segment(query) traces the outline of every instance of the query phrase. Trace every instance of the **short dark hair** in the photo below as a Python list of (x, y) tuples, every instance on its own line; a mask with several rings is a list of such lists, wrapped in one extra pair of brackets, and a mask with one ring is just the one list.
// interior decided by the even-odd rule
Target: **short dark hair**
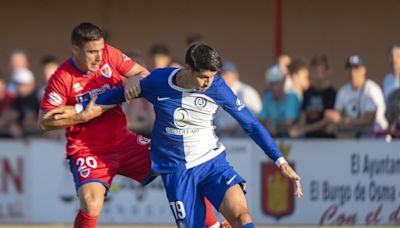
[(303, 69), (308, 69), (308, 64), (307, 60), (303, 57), (300, 57), (293, 59), (291, 63), (288, 66), (288, 70), (290, 75), (294, 74)]
[(165, 44), (156, 44), (151, 47), (150, 52), (151, 56), (153, 56), (157, 54), (168, 55), (169, 57), (170, 53), (170, 52), (168, 48)]
[(185, 62), (192, 70), (196, 72), (200, 72), (205, 70), (214, 71), (220, 71), (222, 67), (222, 63), (221, 58), (217, 51), (209, 46), (204, 44), (194, 44), (188, 48), (186, 52), (185, 58)]
[(82, 23), (81, 23), (74, 28), (71, 35), (71, 43), (80, 47), (81, 47), (87, 42), (92, 41), (96, 41), (100, 39), (105, 37), (104, 31), (98, 26), (94, 24), (86, 22)]
[(50, 63), (54, 63), (58, 64), (58, 61), (56, 57), (52, 55), (48, 55), (44, 56), (41, 60), (41, 62), (40, 62), (42, 66), (44, 66)]
[(314, 68), (320, 66), (324, 67), (326, 71), (330, 69), (330, 65), (328, 60), (326, 56), (324, 55), (320, 55), (318, 56), (314, 56), (311, 61), (311, 67)]

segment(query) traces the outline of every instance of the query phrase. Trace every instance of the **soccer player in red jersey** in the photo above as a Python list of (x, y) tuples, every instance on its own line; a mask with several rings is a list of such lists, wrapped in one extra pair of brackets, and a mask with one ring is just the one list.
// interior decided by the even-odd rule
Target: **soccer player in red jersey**
[[(112, 88), (123, 84), (125, 78), (137, 77), (124, 82), (130, 84), (128, 94), (140, 94), (139, 79), (149, 74), (148, 70), (136, 63), (117, 49), (105, 43), (103, 30), (94, 24), (88, 23), (81, 23), (73, 29), (71, 37), (72, 49), (72, 57), (61, 65), (50, 79), (42, 100), (39, 120), (39, 124), (42, 130), (47, 131), (66, 127), (67, 147), (67, 156), (69, 160), (80, 202), (80, 209), (75, 219), (74, 228), (94, 228), (103, 205), (104, 199), (115, 175), (122, 175), (143, 183), (150, 181), (153, 177), (150, 172), (151, 166), (149, 149), (151, 141), (140, 135), (136, 135), (127, 129), (126, 117), (119, 105), (113, 108), (97, 118), (89, 121), (85, 119), (80, 115), (72, 115), (68, 118), (58, 119), (49, 117), (50, 110), (66, 105), (74, 105), (88, 100)], [(210, 203), (206, 200), (209, 209), (207, 215), (207, 225), (210, 226), (217, 222)]]

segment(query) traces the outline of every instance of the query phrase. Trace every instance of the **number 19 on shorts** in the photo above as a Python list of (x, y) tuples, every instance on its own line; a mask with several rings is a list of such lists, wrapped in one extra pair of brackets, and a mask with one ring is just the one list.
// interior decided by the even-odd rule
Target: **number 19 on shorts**
[(174, 215), (175, 219), (178, 220), (183, 220), (186, 216), (186, 214), (183, 202), (181, 201), (174, 201), (169, 203)]

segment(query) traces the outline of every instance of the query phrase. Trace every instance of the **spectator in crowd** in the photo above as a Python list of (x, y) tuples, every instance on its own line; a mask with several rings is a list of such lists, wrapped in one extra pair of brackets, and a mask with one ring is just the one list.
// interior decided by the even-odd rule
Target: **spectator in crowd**
[[(29, 69), (29, 64), (28, 57), (26, 51), (25, 51), (21, 49), (16, 49), (11, 52), (9, 65), (11, 76), (15, 71), (25, 69)], [(17, 90), (16, 86), (12, 81), (7, 84), (7, 90), (14, 94), (14, 95), (18, 92), (15, 90)]]
[(386, 133), (390, 135), (391, 136), (389, 137), (400, 138), (400, 88), (398, 88), (391, 92), (387, 100), (387, 108), (385, 114), (386, 119), (387, 117), (388, 125), (388, 129)]
[(41, 101), (45, 91), (44, 90), (47, 85), (47, 83), (50, 78), (57, 69), (59, 65), (56, 57), (49, 55), (48, 56), (44, 56), (41, 61), (42, 73), (44, 81), (44, 84), (38, 88), (38, 101), (40, 104), (40, 100)]
[(265, 93), (263, 97), (263, 103), (262, 110), (260, 114), (261, 121), (268, 129), (272, 136), (277, 137), (288, 137), (288, 129), (293, 126), (299, 115), (300, 105), (299, 101), (294, 93), (286, 93), (284, 90), (284, 84), (285, 78), (282, 73), (278, 66), (274, 65), (268, 70), (267, 75), (267, 85), (271, 91)]
[(169, 67), (172, 63), (172, 58), (170, 54), (170, 51), (166, 45), (162, 44), (155, 44), (150, 50), (150, 52), (152, 60), (152, 64), (154, 69), (160, 68), (164, 68)]
[[(239, 71), (234, 63), (226, 60), (223, 64), (221, 72), (221, 76), (227, 85), (231, 88), (234, 93), (246, 106), (254, 115), (258, 115), (262, 108), (262, 104), (261, 99), (258, 93), (254, 88), (247, 84), (243, 83), (240, 79)], [(228, 136), (244, 136), (245, 134), (243, 130), (240, 127), (236, 120), (233, 119), (225, 110), (219, 109), (216, 115), (215, 122), (218, 130), (217, 134)]]
[(11, 93), (6, 90), (6, 81), (0, 71), (0, 136), (2, 137), (11, 135), (9, 133), (9, 126), (11, 115), (8, 110), (11, 105), (14, 98), (14, 97)]
[(391, 92), (396, 89), (400, 87), (400, 46), (398, 45), (394, 45), (390, 48), (389, 52), (389, 55), (391, 67), (391, 71), (385, 76), (383, 83), (383, 90), (386, 102)]
[[(291, 57), (288, 55), (284, 54), (282, 55), (281, 55), (277, 58), (275, 66), (279, 67), (280, 71), (281, 71), (283, 76), (285, 77), (285, 81), (284, 88), (286, 92), (292, 89), (293, 85), (291, 78), (287, 77), (288, 75), (288, 67), (291, 62)], [(265, 75), (266, 84), (268, 84), (268, 72), (270, 69), (271, 68), (267, 68)], [(269, 89), (267, 85), (267, 90)]]
[(348, 56), (345, 66), (349, 73), (350, 81), (339, 89), (335, 103), (335, 111), (327, 111), (326, 115), (332, 123), (333, 122), (339, 131), (349, 131), (356, 137), (365, 136), (373, 132), (377, 132), (385, 130), (388, 125), (384, 115), (385, 111), (385, 104), (382, 90), (376, 83), (371, 80), (366, 78), (367, 69), (361, 57), (357, 55)]
[(291, 137), (294, 138), (304, 136), (308, 138), (332, 138), (336, 136), (331, 132), (327, 132), (327, 127), (329, 124), (329, 120), (325, 116), (325, 110), (333, 110), (335, 102), (336, 92), (329, 79), (330, 69), (330, 65), (326, 56), (315, 56), (311, 62), (311, 79), (312, 85), (309, 89), (305, 91), (302, 105), (300, 118), (297, 124), (289, 132)]
[(309, 74), (309, 70), (307, 61), (303, 58), (294, 58), (288, 66), (288, 73), (289, 77), (292, 81), (292, 88), (289, 88), (288, 93), (294, 93), (298, 99), (300, 104), (302, 103), (303, 99), (303, 95), (304, 91), (308, 89), (310, 85)]
[(10, 56), (10, 67), (11, 73), (17, 70), (24, 69), (28, 69), (29, 67), (29, 63), (28, 59), (27, 54), (24, 50), (21, 49), (17, 49), (13, 51), (12, 52)]
[(35, 83), (33, 73), (27, 69), (20, 69), (13, 72), (12, 76), (12, 80), (15, 84), (17, 89), (17, 96), (13, 102), (10, 110), (12, 113), (13, 118), (11, 122), (10, 130), (13, 137), (21, 137), (25, 134), (38, 133), (37, 120), (39, 107), (39, 103), (37, 99), (37, 92), (35, 89)]

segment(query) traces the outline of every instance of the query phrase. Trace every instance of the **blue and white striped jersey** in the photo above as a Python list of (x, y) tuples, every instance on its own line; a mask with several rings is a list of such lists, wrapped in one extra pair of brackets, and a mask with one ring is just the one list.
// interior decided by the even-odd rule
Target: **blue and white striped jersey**
[[(269, 133), (237, 97), (219, 76), (215, 76), (210, 88), (203, 92), (181, 88), (174, 84), (172, 79), (180, 69), (176, 68), (164, 68), (155, 70), (149, 75), (141, 81), (141, 96), (153, 104), (156, 116), (151, 137), (151, 155), (153, 171), (159, 173), (167, 173), (185, 169), (189, 169), (205, 162), (217, 156), (225, 150), (224, 146), (219, 140), (214, 131), (215, 127), (213, 123), (214, 116), (220, 106), (236, 119), (245, 131), (263, 150), (277, 165), (286, 162)], [(100, 95), (96, 101), (97, 104), (117, 104), (124, 101), (124, 89), (121, 87), (106, 92)]]

